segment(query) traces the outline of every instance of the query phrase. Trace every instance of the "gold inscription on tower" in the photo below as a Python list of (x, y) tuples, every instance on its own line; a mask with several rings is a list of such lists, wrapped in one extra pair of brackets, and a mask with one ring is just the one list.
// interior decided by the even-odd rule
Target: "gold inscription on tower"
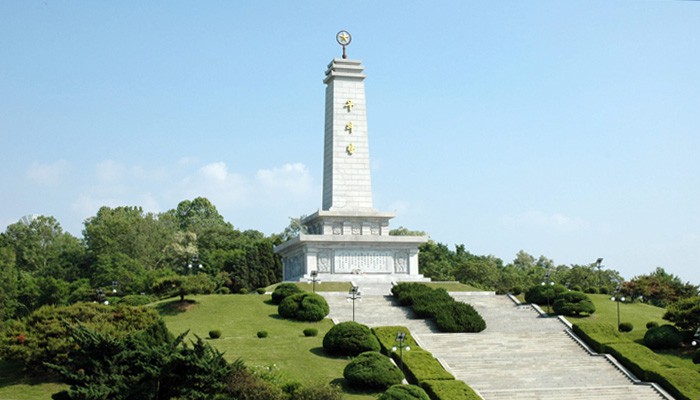
[(352, 134), (353, 128), (353, 122), (351, 121), (345, 125), (345, 130), (349, 132), (348, 133)]
[(347, 100), (344, 106), (346, 109), (347, 107), (348, 112), (352, 111), (353, 106), (354, 107), (353, 101), (354, 100), (350, 99), (348, 100)]

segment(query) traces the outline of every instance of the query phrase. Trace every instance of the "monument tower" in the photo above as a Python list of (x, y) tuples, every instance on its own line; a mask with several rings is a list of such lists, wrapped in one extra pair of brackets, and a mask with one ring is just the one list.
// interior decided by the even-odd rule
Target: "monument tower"
[(364, 87), (365, 73), (360, 61), (346, 59), (346, 46), (350, 44), (352, 38), (348, 32), (340, 31), (335, 38), (343, 48), (343, 57), (333, 59), (326, 69), (324, 83), (326, 87), (325, 108), (324, 163), (322, 208), (302, 221), (306, 232), (276, 247), (275, 251), (282, 256), (285, 280), (305, 280), (313, 270), (323, 279), (335, 281), (366, 279), (399, 281), (424, 279), (418, 272), (418, 246), (428, 240), (426, 236), (389, 236), (389, 221), (395, 214), (388, 212), (379, 212), (373, 208), (371, 183), (366, 101)]

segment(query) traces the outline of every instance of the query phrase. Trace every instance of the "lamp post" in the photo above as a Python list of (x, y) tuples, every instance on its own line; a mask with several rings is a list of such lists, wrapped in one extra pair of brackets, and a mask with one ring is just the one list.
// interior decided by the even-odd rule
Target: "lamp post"
[(187, 265), (187, 271), (186, 269), (187, 274), (191, 274), (194, 267), (199, 268), (196, 271), (202, 270), (203, 266), (199, 261), (198, 254), (196, 254), (192, 256), (191, 260)]
[(601, 270), (603, 266), (602, 264), (603, 260), (603, 258), (597, 258), (596, 263), (598, 271), (597, 277), (598, 283), (598, 290), (600, 290), (601, 286)]
[(117, 293), (118, 281), (114, 280), (113, 282), (112, 280), (112, 293), (115, 294)]
[(548, 271), (545, 275), (544, 279), (541, 284), (543, 286), (547, 286), (545, 289), (545, 293), (547, 301), (547, 311), (548, 317), (551, 312), (550, 301), (550, 290), (551, 292), (550, 286), (554, 286), (554, 282), (550, 279), (550, 274)]
[(700, 326), (696, 331), (693, 337), (695, 339), (691, 342), (692, 346), (698, 346), (699, 343), (700, 345)]
[(320, 285), (321, 281), (318, 277), (318, 271), (316, 270), (313, 271), (312, 272), (311, 270), (310, 275), (312, 277), (307, 280), (312, 283), (312, 292), (315, 293), (315, 284), (318, 283), (319, 283)]
[(618, 331), (620, 331), (620, 326), (621, 322), (620, 315), (620, 302), (624, 302), (626, 297), (620, 296), (621, 288), (622, 287), (618, 286), (617, 287), (615, 291), (615, 296), (611, 297), (611, 301), (615, 301), (617, 304), (617, 323)]
[(96, 295), (98, 304), (99, 303), (103, 303), (104, 305), (108, 305), (109, 303), (108, 299), (107, 301), (103, 289), (96, 289)]
[[(404, 347), (405, 347), (406, 351), (410, 351), (410, 347), (409, 346), (404, 346), (403, 343), (405, 339), (406, 335), (406, 333), (399, 331), (397, 333), (395, 341), (399, 342), (398, 351), (399, 349), (399, 369), (402, 370), (402, 354)], [(392, 349), (393, 352), (396, 352), (397, 348), (395, 345)]]
[(355, 321), (355, 301), (357, 300), (361, 300), (361, 293), (358, 286), (353, 285), (348, 294), (347, 301), (352, 301), (352, 320)]

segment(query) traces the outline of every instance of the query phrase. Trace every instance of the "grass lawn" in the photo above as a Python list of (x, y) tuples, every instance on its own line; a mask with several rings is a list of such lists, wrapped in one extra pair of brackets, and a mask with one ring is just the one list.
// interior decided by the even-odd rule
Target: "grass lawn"
[(596, 312), (590, 317), (579, 318), (567, 317), (571, 322), (579, 327), (583, 332), (613, 355), (617, 352), (616, 357), (641, 379), (652, 380), (658, 383), (666, 382), (663, 386), (670, 391), (669, 387), (677, 389), (676, 397), (688, 399), (700, 399), (700, 381), (697, 374), (700, 370), (700, 365), (693, 364), (691, 359), (694, 349), (685, 349), (653, 352), (643, 345), (643, 338), (647, 330), (646, 323), (652, 321), (657, 322), (661, 325), (669, 322), (662, 319), (665, 309), (639, 303), (620, 303), (620, 321), (633, 323), (634, 328), (632, 332), (624, 333), (617, 332), (617, 303), (611, 301), (609, 295), (589, 295), (596, 307)]
[[(662, 318), (665, 312), (665, 309), (642, 303), (620, 303), (620, 322), (631, 322), (634, 327), (632, 332), (626, 333), (623, 335), (632, 341), (641, 341), (647, 330), (646, 326), (647, 322), (653, 321), (661, 325), (670, 323)], [(566, 317), (573, 323), (584, 323), (607, 324), (617, 328), (617, 303), (610, 300), (611, 295), (591, 294), (587, 294), (593, 302), (596, 308), (596, 312), (589, 317), (581, 318)]]
[[(184, 311), (178, 306), (179, 300), (167, 300), (156, 305), (168, 327), (175, 335), (190, 329), (190, 336), (197, 335), (206, 339), (210, 330), (219, 329), (223, 332), (221, 338), (208, 341), (225, 354), (225, 358), (230, 362), (240, 357), (250, 368), (271, 369), (282, 381), (299, 382), (306, 384), (319, 383), (336, 383), (343, 384), (343, 370), (348, 363), (349, 359), (326, 356), (322, 348), (322, 338), (332, 326), (332, 322), (328, 319), (318, 322), (300, 322), (283, 319), (277, 315), (277, 306), (270, 302), (271, 295), (260, 295), (255, 293), (246, 295), (225, 295), (187, 296), (195, 303), (187, 303)], [(374, 399), (377, 392), (367, 393), (357, 393), (348, 388), (344, 388), (347, 399)], [(307, 328), (317, 328), (319, 332), (317, 337), (304, 337), (303, 330)], [(262, 330), (268, 331), (268, 337), (263, 339), (257, 338), (257, 332)]]
[(56, 382), (45, 376), (29, 376), (19, 372), (20, 368), (18, 365), (0, 360), (0, 399), (7, 400), (44, 400), (51, 399), (51, 395), (67, 387), (66, 385)]
[(442, 288), (450, 292), (457, 292), (478, 291), (485, 291), (482, 289), (476, 288), (472, 286), (465, 284), (451, 281), (447, 282), (434, 281), (425, 283), (428, 286), (435, 289), (438, 288)]

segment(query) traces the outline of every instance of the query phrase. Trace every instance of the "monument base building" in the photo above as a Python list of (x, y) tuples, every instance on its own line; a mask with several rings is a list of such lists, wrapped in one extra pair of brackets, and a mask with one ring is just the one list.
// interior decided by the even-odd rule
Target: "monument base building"
[[(389, 220), (394, 217), (394, 213), (380, 212), (373, 209), (369, 160), (369, 152), (363, 68), (360, 61), (343, 59), (333, 59), (328, 67), (324, 81), (326, 85), (324, 154), (324, 172), (322, 209), (303, 219), (304, 233), (277, 246), (274, 251), (282, 256), (284, 281), (296, 281), (309, 279), (312, 272), (316, 272), (322, 281), (417, 281), (428, 280), (418, 273), (418, 246), (428, 240), (428, 236), (389, 236)], [(351, 41), (348, 32), (340, 32), (336, 38), (344, 48)]]

